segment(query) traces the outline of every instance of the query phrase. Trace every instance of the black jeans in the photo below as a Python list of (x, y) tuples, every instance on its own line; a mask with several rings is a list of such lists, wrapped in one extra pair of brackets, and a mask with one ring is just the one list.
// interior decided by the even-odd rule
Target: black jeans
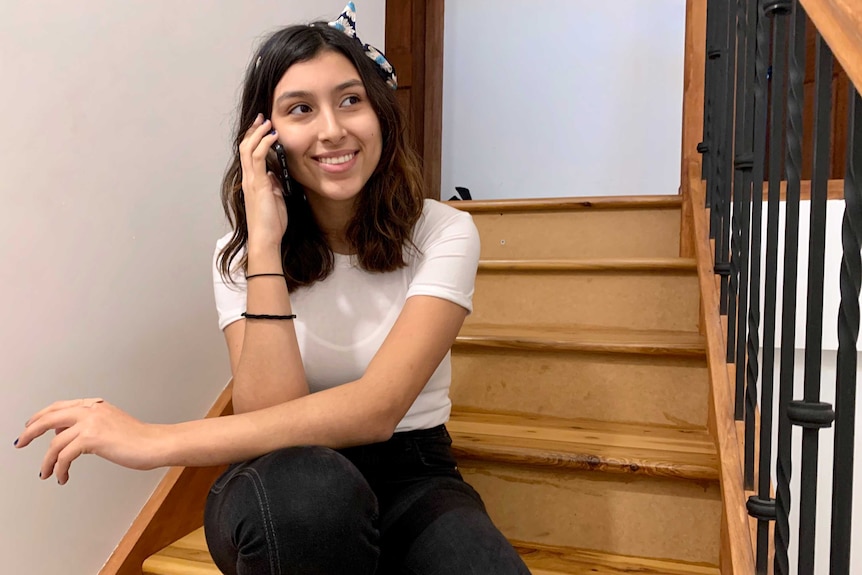
[(443, 425), (431, 429), (398, 433), (386, 442), (338, 450), (309, 446), (283, 449), (247, 462), (232, 465), (212, 486), (205, 511), (205, 532), (209, 550), (218, 567), (227, 575), (396, 575), (518, 575), (530, 573), (514, 549), (492, 523), (478, 494), (462, 479), (450, 450), (451, 440)]

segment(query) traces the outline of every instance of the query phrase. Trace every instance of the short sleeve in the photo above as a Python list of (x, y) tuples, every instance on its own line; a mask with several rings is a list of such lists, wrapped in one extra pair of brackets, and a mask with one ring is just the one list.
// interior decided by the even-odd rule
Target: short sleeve
[(463, 307), (472, 314), (472, 301), (479, 258), (480, 244), (479, 234), (470, 214), (432, 200), (426, 200), (426, 206), (416, 234), (414, 234), (414, 242), (420, 251), (411, 264), (415, 269), (406, 296), (427, 295), (445, 299)]
[[(230, 324), (242, 318), (242, 313), (246, 311), (247, 293), (247, 281), (243, 275), (232, 270), (232, 276), (236, 285), (226, 282), (220, 275), (218, 262), (220, 253), (232, 236), (231, 232), (217, 241), (213, 259), (213, 276), (215, 301), (218, 314), (218, 326), (222, 331)], [(238, 262), (242, 252), (233, 261)]]

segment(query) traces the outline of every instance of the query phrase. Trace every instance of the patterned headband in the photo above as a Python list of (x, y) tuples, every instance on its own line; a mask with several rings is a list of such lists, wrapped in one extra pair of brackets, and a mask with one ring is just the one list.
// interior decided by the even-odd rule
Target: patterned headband
[(354, 39), (363, 49), (366, 55), (376, 63), (380, 69), (385, 79), (388, 86), (394, 90), (397, 89), (397, 78), (394, 69), (390, 63), (380, 51), (368, 44), (363, 43), (358, 37), (356, 33), (356, 11), (354, 3), (351, 0), (346, 6), (344, 10), (338, 18), (334, 22), (329, 22), (329, 26), (334, 28), (343, 32), (349, 37)]

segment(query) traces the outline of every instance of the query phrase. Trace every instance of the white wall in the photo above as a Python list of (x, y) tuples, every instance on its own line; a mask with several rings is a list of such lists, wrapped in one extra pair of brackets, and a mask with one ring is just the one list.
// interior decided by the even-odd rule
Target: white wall
[[(827, 202), (823, 323), (821, 370), (821, 400), (834, 406), (836, 385), (837, 335), (837, 316), (840, 302), (839, 273), (843, 250), (841, 244), (841, 226), (845, 203), (839, 199)], [(819, 442), (817, 492), (817, 521), (815, 541), (815, 575), (825, 575), (829, 572), (834, 428), (828, 428), (819, 432)], [(802, 399), (803, 393), (805, 358), (805, 332), (807, 323), (808, 275), (811, 201), (802, 201), (800, 207), (798, 281), (794, 359), (794, 388), (793, 399)], [(791, 543), (789, 553), (792, 574), (797, 573), (799, 534), (798, 530), (800, 490), (801, 450), (802, 434), (800, 428), (793, 428), (793, 462), (791, 478)], [(780, 203), (777, 282), (778, 296), (776, 313), (776, 353), (774, 373), (774, 409), (776, 414), (779, 397), (782, 285), (784, 274), (785, 202)], [(862, 572), (862, 495), (857, 488), (854, 492), (851, 573)], [(760, 341), (763, 345), (763, 323), (766, 270), (766, 256), (767, 204), (763, 204), (763, 252), (761, 258)], [(862, 395), (857, 402), (856, 443), (854, 466), (854, 479), (857, 484), (862, 476)], [(776, 470), (777, 418), (773, 424), (773, 442), (772, 467), (773, 483), (777, 482)], [(760, 378), (757, 391), (762, 391), (763, 353), (762, 347), (758, 357)], [(857, 381), (862, 382), (862, 351), (857, 356)]]
[[(219, 199), (220, 180), (227, 161), (232, 120), (244, 68), (260, 35), (280, 25), (338, 16), (345, 0), (250, 0), (235, 2), (106, 1), (13, 0), (0, 3), (0, 170), (4, 178), (0, 190), (0, 299), (3, 303), (0, 351), (3, 370), (0, 427), (9, 444), (0, 453), (0, 552), (3, 573), (91, 575), (99, 571), (164, 472), (130, 472), (89, 457), (75, 463), (67, 486), (36, 478), (48, 438), (21, 452), (11, 448), (26, 419), (36, 410), (54, 400), (99, 394), (148, 422), (172, 422), (203, 416), (230, 376), (226, 351), (215, 320), (210, 268), (215, 239), (225, 230)], [(383, 47), (385, 0), (363, 0), (357, 22), (364, 41)]]
[(593, 0), (458, 0), (447, 3), (445, 17), (442, 170), (442, 198), (449, 199), (457, 186), (467, 186), (475, 199), (498, 198), (652, 194), (677, 194), (679, 181), (683, 84), (685, 0), (627, 0), (600, 3)]

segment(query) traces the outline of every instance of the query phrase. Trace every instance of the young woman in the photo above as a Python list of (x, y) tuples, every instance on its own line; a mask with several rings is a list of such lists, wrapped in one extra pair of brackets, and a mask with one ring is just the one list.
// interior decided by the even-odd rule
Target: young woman
[(90, 452), (130, 468), (232, 464), (210, 489), (204, 526), (211, 553), (219, 568), (227, 574), (528, 574), (516, 552), (491, 522), (478, 494), (463, 480), (453, 459), (445, 423), (449, 417), (450, 348), (470, 308), (479, 253), (479, 237), (469, 215), (431, 200), (424, 200), (418, 160), (407, 144), (405, 120), (394, 96), (395, 74), (383, 55), (356, 37), (352, 2), (336, 22), (287, 27), (268, 37), (252, 60), (246, 75), (235, 142), (235, 155), (224, 180), (222, 199), (233, 230), (218, 242), (214, 260), (215, 293), (220, 325), (226, 336), (233, 376), (233, 416), (168, 425), (145, 425), (99, 398), (56, 403), (33, 416), (17, 444), (21, 448), (49, 429), (60, 430), (47, 452), (41, 474), (66, 483), (71, 460)]

